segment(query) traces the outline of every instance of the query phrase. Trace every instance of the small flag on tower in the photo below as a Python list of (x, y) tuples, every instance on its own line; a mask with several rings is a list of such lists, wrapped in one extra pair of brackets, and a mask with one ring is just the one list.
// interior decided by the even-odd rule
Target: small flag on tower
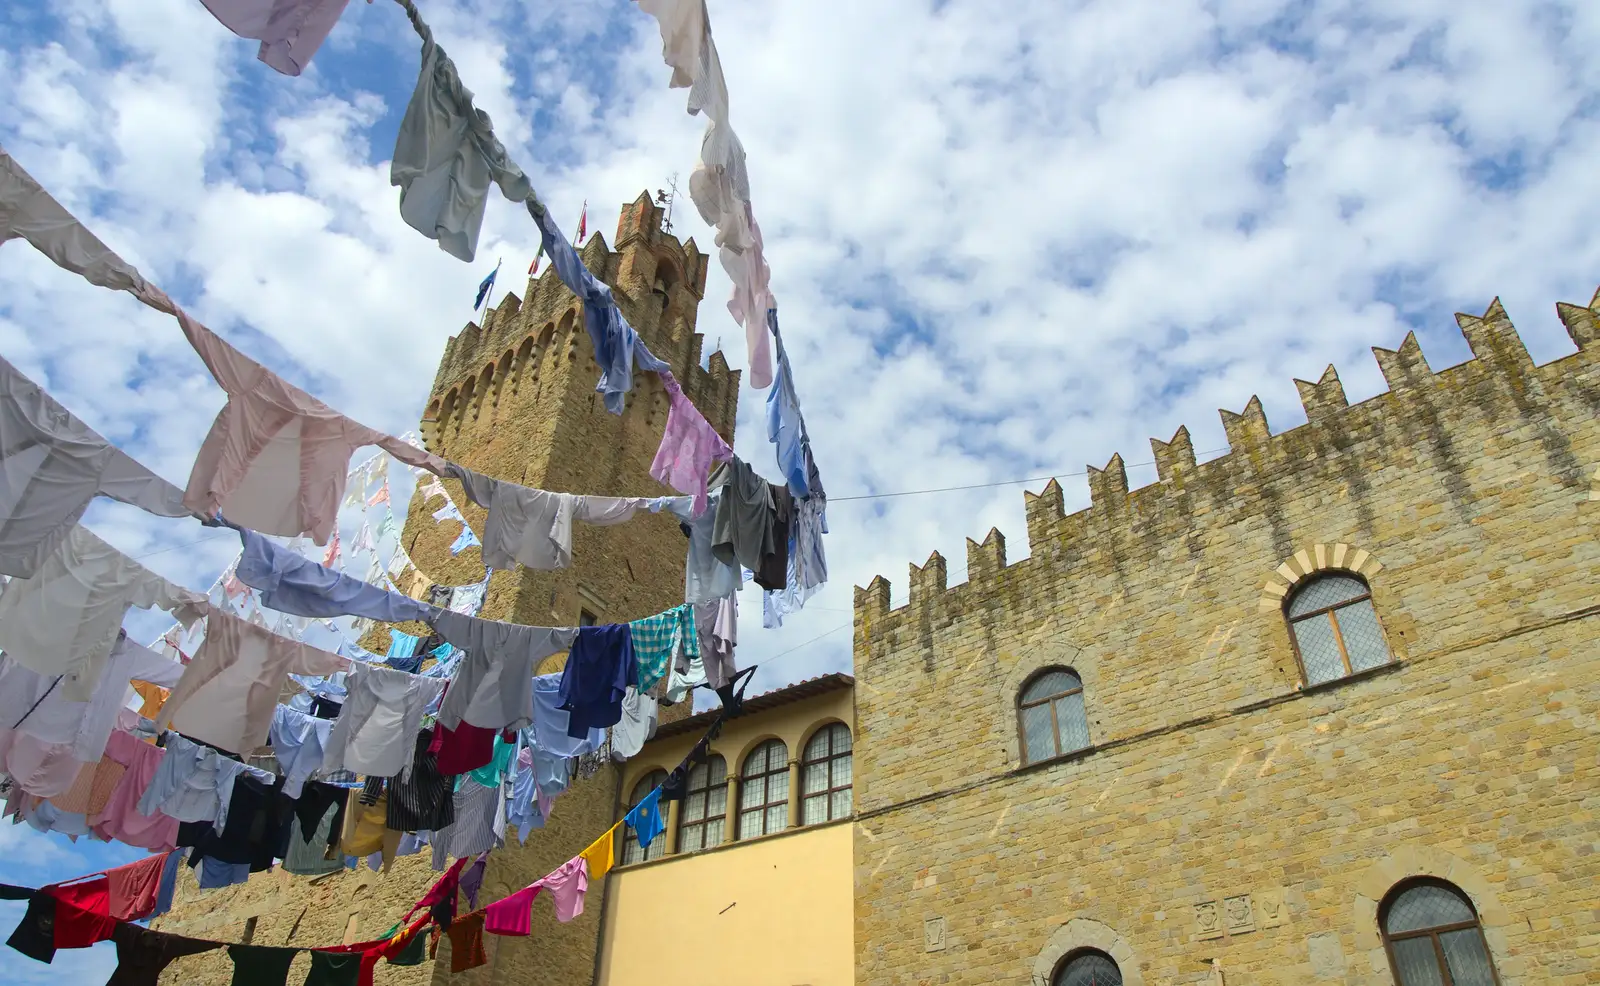
[(580, 219), (575, 242), (575, 246), (582, 246), (586, 233), (586, 220), (587, 204), (585, 199), (583, 205), (580, 215)]
[(543, 253), (543, 247), (541, 242), (535, 257), (531, 263), (528, 272), (530, 277), (537, 275), (539, 263)]
[(498, 270), (501, 262), (497, 261), (497, 267), (480, 283), (475, 301), (474, 310), (483, 307), (485, 300), (495, 281)]

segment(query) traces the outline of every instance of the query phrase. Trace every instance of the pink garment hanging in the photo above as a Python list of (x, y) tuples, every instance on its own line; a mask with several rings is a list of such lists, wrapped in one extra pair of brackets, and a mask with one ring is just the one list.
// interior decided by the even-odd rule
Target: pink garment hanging
[(158, 812), (151, 817), (140, 813), (137, 806), (141, 796), (153, 779), (166, 751), (135, 739), (129, 732), (113, 732), (107, 745), (106, 756), (124, 765), (127, 769), (99, 817), (90, 819), (91, 830), (98, 836), (109, 841), (116, 840), (132, 846), (163, 852), (174, 849), (179, 825), (179, 820)]
[(155, 910), (160, 882), (169, 853), (160, 853), (136, 862), (108, 870), (105, 874), (109, 881), (109, 905), (111, 917), (121, 921), (136, 921), (150, 916)]
[(730, 459), (733, 453), (730, 447), (682, 391), (674, 376), (667, 370), (658, 374), (669, 398), (669, 412), (661, 443), (650, 470), (653, 477), (680, 492), (694, 495), (693, 514), (697, 516), (704, 512), (707, 503), (706, 486), (713, 461)]
[(522, 889), (507, 897), (489, 904), (485, 910), (485, 931), (502, 936), (528, 936), (531, 932), (531, 907), (542, 886), (542, 881)]
[(229, 398), (201, 446), (185, 494), (185, 506), (208, 516), (220, 511), (233, 522), (261, 533), (288, 536), (310, 534), (317, 545), (328, 545), (346, 489), (348, 463), (355, 450), (366, 445), (377, 445), (404, 463), (442, 474), (445, 460), (344, 416), (244, 355), (186, 313), (156, 288), (148, 285), (138, 295), (154, 308), (170, 312)]

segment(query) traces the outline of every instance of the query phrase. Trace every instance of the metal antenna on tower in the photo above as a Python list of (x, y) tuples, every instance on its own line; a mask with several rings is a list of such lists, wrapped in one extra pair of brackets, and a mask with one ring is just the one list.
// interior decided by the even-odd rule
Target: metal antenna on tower
[(663, 232), (671, 234), (673, 228), (672, 223), (672, 211), (678, 189), (678, 176), (675, 172), (669, 180), (667, 189), (657, 189), (655, 205), (665, 208), (661, 228)]

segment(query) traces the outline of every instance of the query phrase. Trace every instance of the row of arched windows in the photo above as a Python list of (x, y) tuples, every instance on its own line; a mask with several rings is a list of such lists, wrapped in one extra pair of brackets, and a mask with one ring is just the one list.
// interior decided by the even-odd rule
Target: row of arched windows
[[(681, 853), (713, 848), (729, 840), (745, 840), (784, 831), (789, 827), (791, 795), (789, 752), (785, 741), (770, 738), (748, 752), (737, 775), (738, 805), (729, 817), (729, 781), (725, 758), (715, 754), (689, 772), (686, 794), (679, 809), (676, 850)], [(806, 742), (800, 764), (800, 825), (813, 825), (848, 817), (852, 810), (852, 740), (849, 727), (837, 722), (820, 729)], [(626, 864), (659, 858), (666, 854), (667, 838), (655, 839), (646, 850), (626, 826), (622, 862)], [(637, 781), (628, 802), (634, 805), (668, 778), (664, 770), (654, 770)]]
[[(1498, 986), (1498, 978), (1476, 910), (1467, 896), (1450, 883), (1432, 878), (1418, 878), (1397, 885), (1386, 897), (1379, 911), (1379, 925), (1397, 986)], [(1121, 968), (1110, 955), (1095, 949), (1079, 949), (1068, 953), (1056, 968), (1050, 986), (1122, 986)]]
[[(1391, 657), (1366, 583), (1357, 576), (1343, 571), (1325, 574), (1304, 583), (1287, 599), (1284, 611), (1295, 652), (1306, 686), (1323, 684), (1389, 663)], [(1023, 763), (1041, 762), (1086, 748), (1091, 744), (1082, 678), (1071, 668), (1046, 668), (1027, 680), (1017, 698), (1017, 715)]]

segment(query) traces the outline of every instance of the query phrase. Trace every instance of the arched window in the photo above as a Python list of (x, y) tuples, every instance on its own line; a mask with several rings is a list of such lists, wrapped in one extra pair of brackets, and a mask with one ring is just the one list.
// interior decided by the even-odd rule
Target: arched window
[(1018, 701), (1019, 726), (1022, 736), (1023, 759), (1026, 764), (1049, 759), (1090, 745), (1082, 682), (1078, 675), (1070, 669), (1049, 669), (1035, 676), (1023, 690)]
[(842, 723), (834, 723), (817, 731), (807, 743), (804, 750), (802, 772), (802, 824), (809, 825), (849, 817), (852, 807), (852, 740), (849, 728)]
[(788, 822), (789, 776), (787, 746), (780, 740), (773, 739), (762, 743), (746, 758), (740, 776), (740, 806), (737, 838), (744, 839), (784, 831)]
[(1440, 880), (1424, 879), (1405, 882), (1389, 894), (1380, 910), (1379, 921), (1398, 986), (1497, 986), (1498, 980), (1477, 915), (1471, 901), (1454, 886)]
[[(624, 824), (622, 828), (624, 833), (623, 863), (628, 864), (661, 858), (666, 853), (666, 834), (658, 834), (651, 842), (648, 848), (642, 847), (632, 828)], [(667, 780), (667, 773), (663, 770), (656, 770), (649, 773), (635, 785), (628, 802), (628, 806), (636, 805), (648, 794)]]
[(1057, 971), (1052, 981), (1052, 986), (1121, 986), (1123, 980), (1118, 966), (1111, 957), (1097, 950), (1081, 950), (1070, 955)]
[(1304, 584), (1289, 599), (1287, 613), (1295, 648), (1307, 685), (1320, 684), (1389, 663), (1390, 655), (1366, 584), (1354, 575), (1338, 573), (1320, 576)]
[(680, 821), (678, 847), (679, 852), (690, 852), (717, 846), (724, 841), (727, 807), (727, 781), (725, 760), (720, 755), (712, 755), (706, 763), (694, 766), (689, 772)]

